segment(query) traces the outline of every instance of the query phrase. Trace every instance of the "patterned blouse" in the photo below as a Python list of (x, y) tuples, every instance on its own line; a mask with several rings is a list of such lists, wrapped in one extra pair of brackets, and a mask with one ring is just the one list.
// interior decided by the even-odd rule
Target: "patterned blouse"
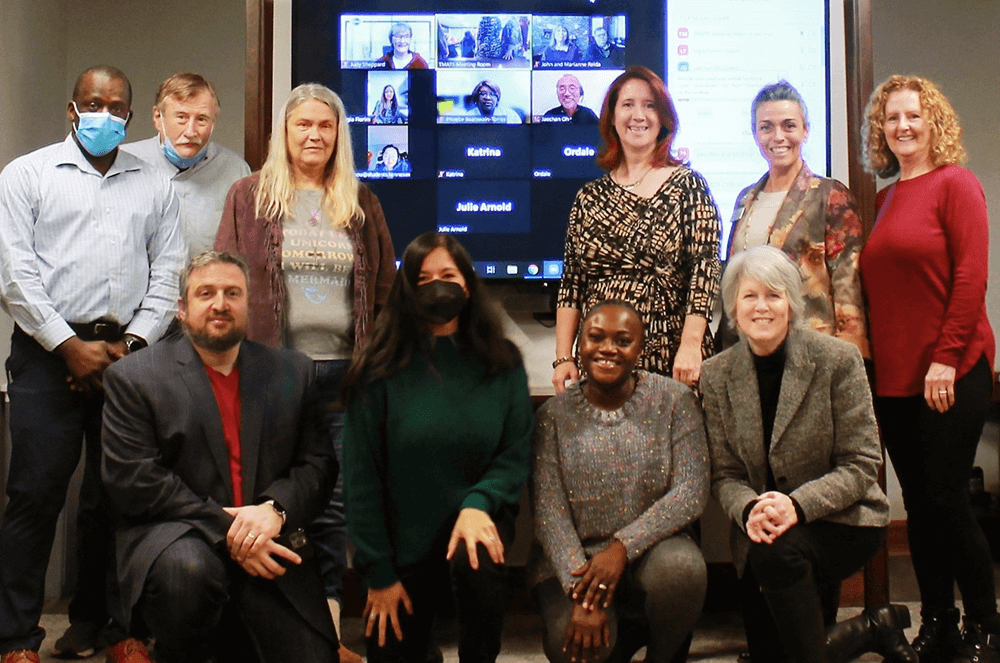
[[(705, 179), (695, 171), (681, 165), (650, 199), (635, 195), (614, 182), (608, 175), (587, 184), (578, 192), (570, 214), (565, 246), (565, 265), (556, 305), (580, 310), (583, 315), (602, 300), (614, 298), (628, 301), (636, 307), (646, 328), (646, 343), (638, 368), (669, 376), (681, 338), (685, 315), (698, 315), (710, 320), (718, 292), (721, 268), (718, 256), (720, 229), (719, 214)], [(714, 345), (707, 329), (702, 344), (702, 358), (712, 355)]]

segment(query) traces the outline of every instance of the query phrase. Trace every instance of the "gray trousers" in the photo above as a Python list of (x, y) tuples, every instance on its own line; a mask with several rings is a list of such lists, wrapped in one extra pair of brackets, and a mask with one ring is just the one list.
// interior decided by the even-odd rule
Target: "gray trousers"
[[(679, 534), (658, 542), (637, 559), (628, 563), (616, 590), (614, 600), (607, 610), (611, 635), (611, 647), (597, 655), (596, 663), (610, 660), (628, 660), (642, 644), (647, 646), (646, 662), (651, 663), (667, 663), (699, 619), (705, 598), (707, 579), (706, 567), (701, 550), (686, 534)], [(533, 594), (544, 621), (543, 649), (551, 663), (570, 663), (569, 653), (563, 653), (562, 647), (574, 604), (555, 577), (535, 586)], [(627, 627), (630, 634), (641, 630), (639, 638), (630, 638), (633, 651), (624, 651), (622, 647), (627, 645), (618, 638)]]

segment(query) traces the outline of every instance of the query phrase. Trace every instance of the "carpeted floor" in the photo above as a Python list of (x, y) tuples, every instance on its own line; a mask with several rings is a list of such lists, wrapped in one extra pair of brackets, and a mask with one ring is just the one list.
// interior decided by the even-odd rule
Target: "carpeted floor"
[[(744, 650), (745, 642), (741, 619), (736, 611), (705, 613), (698, 624), (688, 660), (699, 663), (735, 663), (737, 655)], [(507, 617), (500, 663), (544, 663), (546, 660), (541, 648), (542, 625), (539, 618), (531, 614), (517, 614)], [(905, 603), (910, 609), (914, 625), (906, 632), (911, 640), (919, 629), (919, 611), (918, 596), (912, 568), (907, 557), (892, 557), (889, 562), (891, 595), (894, 603)], [(41, 651), (43, 661), (55, 661), (49, 653), (53, 644), (68, 626), (65, 610), (66, 602), (62, 601), (48, 605), (42, 624), (48, 634)], [(456, 629), (453, 622), (443, 622), (438, 629), (437, 640), (444, 653), (446, 663), (458, 663)], [(353, 617), (344, 621), (343, 628), (344, 641), (353, 651), (364, 654), (363, 621)], [(840, 619), (848, 618), (860, 612), (859, 607), (841, 608)], [(880, 656), (870, 654), (858, 660), (865, 661), (881, 661)], [(995, 573), (1000, 587), (1000, 565), (996, 565)], [(98, 657), (90, 660), (103, 660), (103, 653), (98, 653)]]

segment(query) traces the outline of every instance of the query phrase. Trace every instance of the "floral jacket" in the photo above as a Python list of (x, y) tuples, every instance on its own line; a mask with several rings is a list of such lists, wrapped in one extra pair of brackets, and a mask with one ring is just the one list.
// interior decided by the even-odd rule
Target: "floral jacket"
[[(802, 292), (805, 302), (804, 321), (806, 327), (841, 338), (856, 345), (864, 358), (871, 358), (858, 260), (863, 244), (862, 226), (855, 202), (849, 190), (839, 181), (814, 175), (804, 163), (782, 204), (769, 234), (768, 243), (784, 251), (798, 266), (803, 279)], [(734, 255), (733, 239), (749, 215), (749, 211), (768, 179), (766, 172), (759, 181), (741, 192), (734, 210), (726, 258)], [(722, 347), (728, 347), (737, 341), (736, 333), (723, 321), (719, 334)]]

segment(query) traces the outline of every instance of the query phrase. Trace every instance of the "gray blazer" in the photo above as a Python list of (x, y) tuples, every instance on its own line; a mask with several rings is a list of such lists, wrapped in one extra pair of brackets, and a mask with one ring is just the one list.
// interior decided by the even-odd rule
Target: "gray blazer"
[(700, 385), (703, 395), (712, 473), (712, 492), (732, 521), (731, 547), (736, 568), (741, 575), (750, 543), (742, 516), (748, 504), (766, 490), (768, 461), (779, 491), (790, 495), (800, 506), (807, 522), (822, 519), (853, 526), (882, 527), (889, 523), (889, 502), (876, 482), (882, 456), (869, 386), (859, 350), (850, 343), (810, 330), (791, 330), (786, 343), (787, 354), (769, 455), (765, 460), (760, 399), (753, 358), (745, 340), (703, 363)]
[[(127, 618), (140, 598), (150, 566), (168, 545), (191, 531), (213, 546), (223, 546), (233, 518), (222, 509), (233, 504), (233, 491), (222, 421), (212, 387), (201, 360), (186, 336), (177, 333), (112, 365), (105, 373), (102, 475), (107, 493), (119, 516), (116, 536), (118, 573)], [(272, 498), (287, 511), (286, 533), (306, 526), (320, 514), (332, 491), (339, 467), (317, 401), (311, 360), (298, 353), (243, 341), (239, 353), (241, 411), (242, 503), (256, 504)], [(308, 559), (273, 581), (303, 618), (336, 643), (336, 638), (315, 564)]]

